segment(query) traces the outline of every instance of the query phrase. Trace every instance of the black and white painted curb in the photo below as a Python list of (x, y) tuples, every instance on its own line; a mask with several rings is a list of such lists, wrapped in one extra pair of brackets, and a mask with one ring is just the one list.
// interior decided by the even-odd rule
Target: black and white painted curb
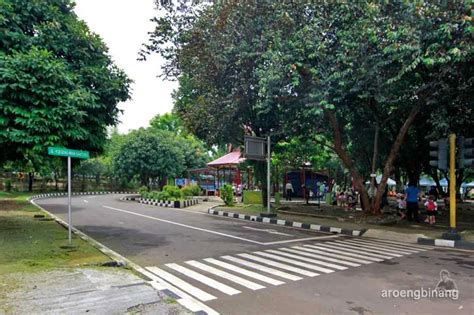
[(418, 244), (428, 245), (440, 247), (456, 248), (474, 250), (474, 243), (461, 240), (454, 240), (436, 239), (422, 238), (418, 238)]
[[(196, 314), (203, 315), (218, 315), (218, 313), (193, 297), (175, 287), (170, 283), (162, 279), (128, 259), (80, 231), (74, 227), (71, 227), (72, 232), (80, 238), (93, 246), (105, 255), (113, 260), (120, 266), (127, 266), (131, 268), (136, 272), (142, 275), (146, 279), (148, 284), (152, 286), (158, 293), (161, 296), (165, 295), (169, 298), (173, 299), (187, 309)], [(32, 196), (29, 201), (34, 205), (49, 215), (59, 224), (68, 229), (68, 223), (35, 203), (35, 200), (43, 198), (48, 198), (49, 196), (34, 198), (37, 196)], [(64, 197), (64, 194), (59, 195)]]
[(175, 201), (156, 200), (152, 199), (147, 199), (138, 197), (130, 196), (125, 196), (127, 197), (122, 197), (121, 200), (130, 201), (136, 201), (140, 203), (162, 207), (181, 208), (183, 208), (198, 204), (199, 200), (198, 199), (194, 199)]
[[(89, 195), (98, 195), (117, 194), (133, 194), (133, 192), (123, 191), (97, 191), (95, 192), (72, 192), (73, 197), (74, 196)], [(35, 195), (30, 197), (29, 200), (33, 200), (46, 198), (59, 197), (63, 197), (68, 195), (68, 194), (64, 192), (62, 193), (47, 193)]]
[(212, 215), (216, 215), (220, 216), (246, 220), (265, 223), (274, 224), (305, 229), (316, 231), (329, 232), (331, 233), (342, 234), (353, 236), (360, 236), (367, 230), (355, 230), (324, 226), (320, 225), (303, 223), (277, 219), (236, 213), (221, 211), (210, 208), (207, 212)]

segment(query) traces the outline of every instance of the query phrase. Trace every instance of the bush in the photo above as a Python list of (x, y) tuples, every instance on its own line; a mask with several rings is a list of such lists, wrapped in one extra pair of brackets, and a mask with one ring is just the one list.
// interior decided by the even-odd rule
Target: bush
[(145, 195), (147, 195), (149, 191), (148, 187), (146, 186), (141, 186), (138, 190), (138, 191), (141, 196), (141, 197), (145, 198)]
[(227, 184), (225, 184), (220, 190), (220, 196), (221, 198), (227, 206), (232, 206), (234, 203), (234, 197), (233, 188), (231, 185)]
[(10, 179), (6, 179), (5, 181), (5, 185), (4, 185), (6, 193), (7, 192), (11, 192), (12, 190), (12, 181)]
[(199, 196), (201, 189), (198, 185), (188, 184), (190, 185), (183, 186), (181, 190), (183, 194), (185, 197), (194, 196)]
[[(178, 187), (170, 185), (165, 185), (163, 188), (163, 192), (164, 192), (168, 193), (170, 197), (176, 199), (174, 200), (183, 199), (183, 193)], [(169, 200), (171, 199), (166, 199)]]

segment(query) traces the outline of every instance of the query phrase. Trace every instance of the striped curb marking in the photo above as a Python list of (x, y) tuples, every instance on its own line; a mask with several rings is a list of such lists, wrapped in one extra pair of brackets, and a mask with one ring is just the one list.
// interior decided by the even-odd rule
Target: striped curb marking
[[(110, 192), (108, 191), (98, 191), (96, 192), (74, 192), (73, 191), (72, 196), (93, 195), (98, 195), (117, 194), (133, 194), (133, 192), (117, 191)], [(66, 193), (44, 193), (46, 194), (42, 194), (31, 196), (29, 199), (30, 201), (33, 200), (48, 198), (57, 197), (63, 197), (69, 195)]]
[(209, 214), (232, 218), (265, 223), (274, 224), (305, 229), (317, 231), (327, 232), (339, 234), (343, 234), (353, 236), (360, 236), (367, 230), (355, 230), (324, 226), (320, 225), (303, 223), (277, 219), (257, 216), (253, 215), (248, 215), (236, 213), (220, 211), (211, 208), (207, 210)]
[[(148, 284), (160, 293), (170, 298), (175, 300), (184, 307), (196, 314), (203, 315), (218, 315), (219, 313), (188, 294), (162, 278), (157, 276), (114, 251), (72, 226), (72, 232), (80, 238), (99, 250), (105, 255), (115, 261), (120, 266), (126, 265), (133, 269), (147, 279), (149, 279)], [(37, 196), (31, 197), (29, 201), (34, 205), (56, 220), (56, 222), (66, 228), (68, 228), (68, 223), (35, 203), (35, 200), (43, 198), (47, 198), (49, 194), (43, 194), (45, 197), (33, 198)], [(59, 194), (62, 196), (65, 194)]]
[(440, 247), (458, 248), (463, 249), (474, 250), (474, 243), (461, 240), (454, 240), (436, 239), (422, 238), (418, 238), (418, 244), (428, 245)]
[(198, 204), (200, 200), (196, 199), (193, 199), (177, 201), (172, 201), (158, 200), (141, 198), (126, 196), (127, 197), (122, 197), (121, 200), (130, 201), (136, 201), (140, 203), (162, 207), (181, 208), (183, 208)]
[(168, 263), (161, 266), (147, 266), (147, 270), (203, 302), (214, 300), (223, 297), (237, 295), (247, 290), (255, 291), (291, 282), (347, 270), (358, 267), (401, 257), (426, 251), (432, 249), (422, 246), (374, 239), (366, 240), (349, 238), (344, 241), (328, 241), (317, 243), (248, 252), (222, 256), (215, 258), (205, 258), (177, 263)]

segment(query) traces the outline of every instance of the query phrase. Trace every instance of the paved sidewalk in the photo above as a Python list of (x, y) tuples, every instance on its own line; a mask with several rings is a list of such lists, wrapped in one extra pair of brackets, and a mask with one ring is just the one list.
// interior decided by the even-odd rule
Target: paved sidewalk
[(78, 268), (73, 270), (63, 269), (38, 273), (18, 274), (12, 274), (0, 279), (0, 285), (9, 282), (15, 281), (19, 287), (0, 298), (0, 313), (11, 314), (116, 314), (136, 313), (145, 314), (189, 314), (181, 306), (169, 298), (159, 296), (157, 291), (147, 284), (146, 281), (126, 270), (115, 268)]

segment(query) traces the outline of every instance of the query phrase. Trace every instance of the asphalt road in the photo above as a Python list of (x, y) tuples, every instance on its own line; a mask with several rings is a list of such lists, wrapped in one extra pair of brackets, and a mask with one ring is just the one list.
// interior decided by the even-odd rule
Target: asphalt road
[[(378, 240), (370, 240), (213, 216), (187, 209), (171, 209), (120, 201), (117, 195), (100, 196), (79, 196), (73, 198), (73, 225), (86, 234), (166, 280), (208, 306), (210, 310), (225, 314), (474, 314), (474, 252), (445, 250)], [(435, 288), (439, 280), (442, 268), (448, 270), (459, 291), (458, 299), (416, 297)], [(66, 197), (38, 200), (37, 204), (62, 218), (67, 219)], [(412, 298), (400, 297), (399, 294), (411, 294)]]

